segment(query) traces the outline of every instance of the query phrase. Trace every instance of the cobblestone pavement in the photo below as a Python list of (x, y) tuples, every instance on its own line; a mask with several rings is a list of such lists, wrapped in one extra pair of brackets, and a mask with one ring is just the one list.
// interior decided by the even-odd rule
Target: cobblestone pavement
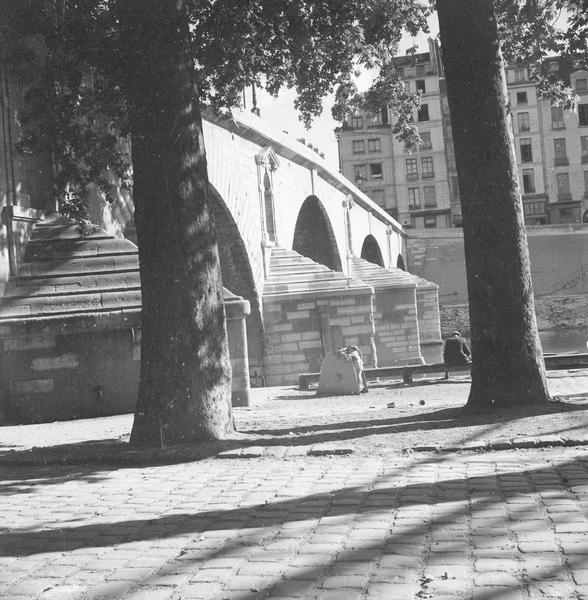
[(234, 600), (314, 598), (328, 600), (505, 599), (588, 598), (588, 453), (580, 448), (514, 450), (484, 453), (352, 456), (227, 459), (212, 458), (183, 464), (102, 470), (93, 466), (2, 467), (2, 531), (0, 537), (0, 597), (14, 599), (93, 599), (166, 600), (227, 599)]
[[(0, 598), (19, 600), (357, 600), (511, 600), (588, 599), (588, 376), (571, 375), (549, 379), (551, 392), (571, 404), (562, 412), (553, 407), (541, 414), (464, 425), (444, 417), (467, 399), (467, 381), (409, 388), (382, 386), (359, 398), (320, 399), (288, 389), (256, 389), (254, 406), (236, 411), (237, 423), (256, 437), (251, 447), (237, 441), (227, 450), (216, 446), (200, 456), (176, 456), (165, 465), (149, 456), (145, 459), (98, 462), (74, 459), (88, 445), (124, 448), (131, 422), (129, 415), (73, 422), (0, 428)], [(433, 447), (443, 434), (444, 451), (405, 452), (404, 448), (426, 438)]]

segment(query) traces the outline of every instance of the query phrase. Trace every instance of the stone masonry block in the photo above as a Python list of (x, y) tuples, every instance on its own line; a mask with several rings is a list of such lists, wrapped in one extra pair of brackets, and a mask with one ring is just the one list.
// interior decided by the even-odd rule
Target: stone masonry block
[(294, 343), (289, 343), (285, 344), (281, 344), (280, 346), (281, 350), (285, 353), (290, 352), (294, 352), (298, 350), (298, 344)]
[(54, 387), (54, 383), (52, 378), (48, 378), (46, 379), (38, 379), (10, 380), (10, 390), (12, 394), (17, 394), (21, 395), (30, 394), (49, 393), (53, 391)]
[(295, 319), (308, 319), (310, 316), (310, 311), (308, 310), (299, 310), (297, 311), (288, 312), (287, 311), (286, 316), (288, 320)]
[(348, 298), (334, 299), (330, 299), (329, 301), (329, 305), (334, 306), (350, 306), (356, 304), (356, 298), (354, 297), (350, 297)]
[(321, 345), (320, 344), (318, 340), (314, 341), (310, 340), (311, 341), (303, 341), (298, 344), (300, 349), (303, 350), (313, 348), (317, 348)]
[(79, 360), (77, 355), (72, 353), (67, 353), (62, 355), (53, 357), (46, 357), (36, 358), (32, 360), (32, 369), (37, 371), (46, 370), (50, 370), (66, 368), (66, 369), (79, 367)]
[(283, 343), (296, 342), (301, 341), (302, 337), (303, 336), (299, 333), (288, 333), (290, 334), (285, 334), (280, 337), (280, 339)]
[(353, 335), (355, 334), (360, 335), (364, 334), (371, 333), (371, 327), (367, 324), (363, 326), (356, 326), (350, 327), (345, 329), (345, 334), (348, 335)]
[(319, 340), (320, 338), (320, 333), (317, 331), (308, 331), (310, 332), (306, 332), (302, 333), (302, 339), (305, 340)]
[(55, 347), (55, 337), (50, 335), (46, 335), (42, 336), (25, 336), (17, 338), (8, 338), (3, 341), (3, 347), (5, 352), (21, 351), (26, 350), (43, 349), (47, 349)]

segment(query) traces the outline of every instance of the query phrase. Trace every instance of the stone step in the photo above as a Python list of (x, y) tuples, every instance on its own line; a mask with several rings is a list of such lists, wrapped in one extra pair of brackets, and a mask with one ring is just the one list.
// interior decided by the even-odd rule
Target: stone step
[(4, 298), (0, 306), (0, 320), (19, 318), (52, 316), (88, 312), (93, 312), (136, 309), (141, 307), (141, 294), (140, 289), (104, 291), (97, 293), (57, 294), (46, 296), (37, 296), (25, 298)]
[(361, 287), (367, 288), (366, 284), (358, 280), (348, 279), (343, 280), (318, 281), (291, 283), (277, 283), (265, 284), (263, 294), (268, 296), (280, 294), (291, 294), (309, 292), (329, 292), (335, 295), (336, 294), (349, 289)]
[(375, 287), (402, 288), (416, 288), (416, 283), (411, 275), (398, 268), (388, 269), (372, 263), (360, 258), (354, 257), (349, 261), (350, 275), (362, 280)]
[(326, 270), (328, 271), (323, 271), (300, 273), (291, 273), (291, 272), (279, 274), (272, 273), (266, 280), (267, 283), (284, 282), (282, 283), (297, 282), (303, 282), (318, 281), (331, 280), (348, 279), (345, 275), (339, 272)]
[(71, 260), (35, 261), (24, 263), (20, 266), (17, 279), (28, 277), (48, 277), (64, 275), (101, 273), (102, 272), (125, 271), (134, 270), (138, 270), (138, 255), (135, 253), (109, 255), (103, 256), (89, 256), (85, 258), (78, 258)]
[(60, 259), (74, 259), (78, 257), (106, 255), (126, 253), (133, 253), (137, 254), (138, 251), (136, 246), (128, 240), (112, 237), (108, 237), (59, 239), (51, 241), (43, 240), (35, 240), (28, 243), (24, 257), (24, 262), (57, 260)]
[(323, 271), (327, 271), (331, 269), (323, 265), (314, 266), (318, 264), (316, 263), (307, 262), (292, 264), (286, 263), (272, 262), (270, 265), (270, 270), (273, 272), (300, 272)]
[(31, 278), (12, 279), (8, 282), (4, 298), (30, 297), (44, 295), (89, 292), (94, 292), (104, 290), (123, 289), (140, 287), (140, 276), (138, 271), (131, 271), (109, 272), (79, 276), (62, 276), (42, 278), (35, 277)]

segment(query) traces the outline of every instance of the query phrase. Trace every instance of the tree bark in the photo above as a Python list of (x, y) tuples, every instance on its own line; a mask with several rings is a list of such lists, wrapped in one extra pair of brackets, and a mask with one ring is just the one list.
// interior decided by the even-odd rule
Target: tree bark
[(133, 193), (139, 253), (142, 296), (141, 372), (138, 399), (130, 444), (137, 446), (164, 446), (225, 437), (233, 428), (231, 405), (230, 369), (217, 241), (209, 203), (209, 188), (197, 87), (190, 48), (188, 22), (183, 0), (120, 0), (118, 11), (124, 37), (126, 79), (123, 83), (129, 101), (134, 179)]
[(530, 271), (529, 257), (517, 171), (505, 76), (492, 0), (438, 0), (437, 8), (461, 199), (472, 340), (472, 382), (467, 408), (486, 412), (494, 407), (541, 403), (549, 399), (542, 350), (538, 335)]

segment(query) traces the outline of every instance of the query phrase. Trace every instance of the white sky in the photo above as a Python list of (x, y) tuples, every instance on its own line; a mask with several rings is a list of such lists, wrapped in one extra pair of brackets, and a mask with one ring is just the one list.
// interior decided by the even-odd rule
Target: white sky
[[(332, 98), (326, 97), (323, 102), (323, 113), (314, 120), (310, 130), (305, 129), (294, 107), (295, 92), (291, 90), (283, 90), (276, 100), (262, 90), (257, 91), (257, 105), (261, 112), (261, 117), (273, 127), (279, 131), (286, 131), (294, 138), (303, 138), (325, 154), (325, 159), (334, 169), (338, 171), (338, 152), (334, 129), (340, 124), (332, 119), (330, 112), (332, 104)], [(438, 26), (436, 14), (429, 21), (430, 37), (435, 37), (438, 32)], [(428, 52), (427, 36), (417, 38), (419, 52)], [(399, 49), (400, 56), (415, 42), (407, 35)], [(250, 90), (248, 91), (247, 98), (248, 108), (251, 104)]]

